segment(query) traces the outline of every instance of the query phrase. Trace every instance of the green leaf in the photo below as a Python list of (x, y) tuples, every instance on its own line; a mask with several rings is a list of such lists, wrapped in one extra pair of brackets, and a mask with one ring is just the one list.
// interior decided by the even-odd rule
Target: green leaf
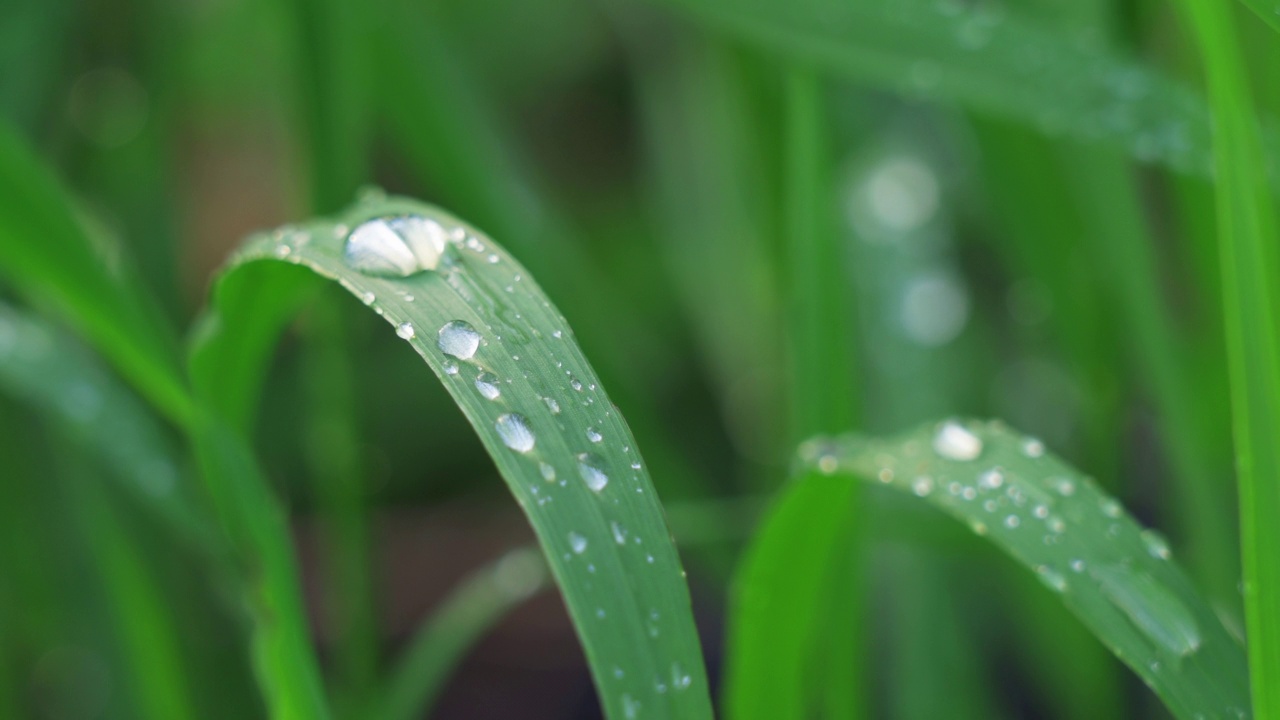
[(93, 342), (148, 399), (175, 421), (184, 422), (191, 414), (191, 401), (179, 372), (178, 354), (170, 331), (159, 320), (140, 283), (122, 267), (112, 275), (102, 249), (98, 247), (56, 181), (11, 128), (0, 121), (0, 196), (5, 199), (4, 212), (0, 212), (0, 275), (32, 301), (50, 306)]
[[(229, 297), (226, 290), (241, 272), (262, 272), (262, 261), (298, 264), (342, 285), (389, 323), (438, 376), (471, 423), (536, 531), (580, 636), (609, 717), (710, 717), (709, 694), (682, 570), (652, 486), (628, 428), (574, 342), (568, 326), (525, 270), (491, 239), (438, 209), (411, 200), (369, 198), (334, 221), (315, 221), (283, 232), (251, 238), (225, 271), (218, 296), (218, 314), (196, 355), (208, 382), (226, 387), (217, 374), (236, 371), (218, 360), (242, 318), (226, 313), (231, 307), (248, 314), (278, 312)], [(360, 252), (344, 252), (346, 237), (358, 230)], [(443, 254), (435, 256), (434, 238), (443, 242)], [(404, 225), (387, 224), (391, 218), (403, 218)], [(403, 237), (414, 239), (414, 253)]]
[[(850, 572), (852, 563), (837, 565), (851, 547), (854, 485), (841, 478), (828, 478), (813, 472), (794, 484), (782, 495), (755, 536), (735, 580), (730, 611), (725, 697), (727, 717), (737, 720), (815, 717), (818, 695), (835, 679), (826, 674), (822, 655), (814, 652), (827, 636), (824, 614), (832, 611), (824, 601), (836, 571)], [(828, 638), (834, 642), (853, 643), (854, 637)]]
[(1280, 716), (1280, 556), (1280, 526), (1275, 522), (1280, 503), (1280, 331), (1280, 297), (1276, 290), (1280, 271), (1280, 236), (1262, 153), (1264, 147), (1232, 14), (1221, 4), (1202, 0), (1184, 0), (1183, 7), (1202, 52), (1215, 129), (1216, 195), (1219, 234), (1218, 239), (1233, 430), (1239, 491), (1245, 610), (1255, 714), (1262, 719)]
[(1208, 118), (1203, 101), (1192, 91), (1143, 66), (1106, 51), (1084, 36), (1074, 37), (990, 5), (910, 0), (834, 3), (821, 0), (665, 0), (716, 27), (754, 43), (859, 81), (878, 84), (906, 94), (955, 101), (964, 106), (1038, 127), (1042, 132), (1088, 142), (1105, 142), (1121, 146), (1138, 159), (1160, 163), (1181, 171), (1208, 174), (1210, 167)]
[[(1179, 718), (1249, 718), (1247, 670), (1243, 651), (1172, 560), (1168, 545), (1155, 531), (1143, 529), (1087, 477), (1044, 450), (1043, 445), (996, 422), (946, 421), (886, 440), (849, 436), (805, 442), (800, 454), (805, 467), (829, 474), (849, 474), (915, 496), (961, 521), (1032, 571), (1113, 653), (1137, 673)], [(795, 485), (790, 493), (805, 492)]]
[(161, 518), (175, 534), (207, 548), (212, 537), (205, 517), (182, 482), (182, 466), (170, 441), (155, 418), (135, 396), (76, 343), (41, 320), (0, 303), (0, 388), (54, 420), (69, 436), (101, 462), (125, 491)]

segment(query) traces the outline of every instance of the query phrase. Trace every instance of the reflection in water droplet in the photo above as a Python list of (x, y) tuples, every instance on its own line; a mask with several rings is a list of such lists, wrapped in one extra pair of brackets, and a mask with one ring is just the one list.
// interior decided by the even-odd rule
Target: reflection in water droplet
[(457, 363), (451, 360), (444, 360), (443, 366), (445, 373), (449, 375), (456, 375), (459, 371), (459, 367)]
[(495, 429), (507, 447), (521, 453), (527, 453), (534, 447), (536, 439), (525, 417), (518, 413), (507, 413), (498, 417), (495, 423)]
[(588, 542), (585, 537), (575, 532), (570, 532), (568, 535), (570, 545), (574, 553), (581, 554), (586, 550)]
[(610, 525), (613, 536), (617, 544), (624, 545), (627, 539), (627, 532), (617, 521), (612, 521)]
[(404, 277), (426, 270), (435, 270), (446, 247), (446, 231), (435, 221), (414, 214), (385, 218), (376, 218), (360, 224), (349, 234), (344, 250), (344, 260), (351, 267), (365, 274), (388, 277)]
[(586, 431), (586, 436), (589, 441), (593, 443), (598, 443), (602, 441), (603, 437), (596, 427), (588, 427)]
[(1148, 529), (1141, 532), (1141, 537), (1151, 556), (1163, 560), (1168, 560), (1171, 556), (1171, 552), (1168, 544), (1164, 537), (1156, 531)]
[(475, 381), (475, 387), (486, 399), (495, 400), (502, 394), (498, 384), (501, 380), (495, 375), (488, 372), (481, 372), (477, 377)]
[(559, 404), (554, 398), (549, 397), (542, 398), (552, 414), (558, 414), (562, 411)]
[(603, 490), (609, 482), (609, 478), (602, 468), (603, 462), (600, 457), (592, 453), (582, 453), (577, 456), (580, 476), (592, 491), (599, 492)]
[(396, 328), (396, 334), (402, 339), (409, 340), (415, 337), (415, 328), (411, 322), (401, 322)]
[(473, 357), (480, 344), (481, 336), (469, 323), (459, 320), (454, 320), (441, 327), (438, 333), (437, 346), (444, 353), (460, 360), (466, 360)]
[(1189, 655), (1200, 647), (1201, 639), (1198, 626), (1192, 613), (1177, 597), (1146, 573), (1129, 567), (1105, 566), (1093, 569), (1092, 574), (1100, 583), (1103, 594), (1132, 621), (1135, 626), (1160, 647), (1179, 656)]
[(934, 485), (932, 479), (926, 476), (923, 476), (916, 479), (912, 485), (912, 490), (917, 496), (924, 497), (930, 494)]
[(1043, 457), (1045, 450), (1043, 443), (1037, 439), (1029, 438), (1023, 443), (1022, 448), (1023, 454), (1032, 459)]
[(546, 462), (542, 462), (540, 465), (540, 471), (544, 480), (551, 482), (556, 479), (556, 473), (554, 467)]
[(955, 421), (946, 421), (937, 432), (933, 441), (933, 449), (944, 458), (956, 461), (970, 461), (975, 459), (982, 453), (983, 443), (979, 437)]
[(930, 167), (916, 158), (908, 157), (894, 157), (878, 165), (868, 176), (855, 209), (860, 214), (865, 211), (882, 229), (902, 233), (919, 228), (931, 219), (938, 209), (940, 194), (936, 176)]

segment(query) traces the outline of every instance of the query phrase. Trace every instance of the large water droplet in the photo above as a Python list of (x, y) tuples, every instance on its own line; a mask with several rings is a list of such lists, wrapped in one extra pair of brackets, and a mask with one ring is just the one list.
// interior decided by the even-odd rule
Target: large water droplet
[(933, 443), (933, 448), (937, 453), (945, 458), (956, 461), (970, 461), (975, 459), (981, 454), (983, 447), (982, 441), (978, 436), (955, 421), (946, 421), (936, 433)]
[(495, 429), (507, 447), (521, 453), (527, 453), (534, 447), (536, 439), (525, 417), (518, 413), (507, 413), (498, 417), (495, 423)]
[(344, 250), (344, 259), (349, 266), (365, 274), (388, 277), (406, 277), (415, 273), (436, 268), (446, 247), (447, 233), (439, 223), (416, 214), (368, 220), (357, 227), (349, 234)]
[(402, 339), (409, 340), (415, 337), (415, 328), (411, 322), (402, 322), (397, 326), (396, 331), (397, 335)]
[(587, 539), (583, 536), (575, 532), (570, 532), (568, 535), (570, 545), (574, 553), (581, 554), (586, 550), (588, 543)]
[(480, 373), (475, 380), (475, 385), (477, 389), (486, 399), (495, 400), (502, 394), (499, 385), (500, 379), (492, 373), (486, 371)]
[(1197, 650), (1201, 642), (1198, 625), (1190, 610), (1173, 594), (1149, 575), (1139, 570), (1125, 567), (1104, 566), (1093, 569), (1092, 574), (1100, 583), (1103, 594), (1118, 608), (1152, 641), (1165, 650), (1180, 656), (1188, 655)]
[(601, 458), (593, 453), (582, 453), (577, 456), (580, 476), (592, 491), (599, 492), (603, 490), (609, 482), (609, 478), (602, 468), (603, 464)]
[(466, 360), (473, 357), (481, 341), (481, 335), (469, 323), (459, 320), (454, 320), (442, 326), (438, 332), (437, 345), (440, 350), (446, 354), (461, 360)]

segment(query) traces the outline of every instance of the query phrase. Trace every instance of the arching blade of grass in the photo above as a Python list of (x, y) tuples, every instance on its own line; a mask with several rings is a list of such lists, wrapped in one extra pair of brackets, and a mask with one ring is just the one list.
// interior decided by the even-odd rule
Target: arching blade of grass
[[(403, 199), (369, 199), (332, 221), (317, 221), (280, 233), (251, 238), (224, 273), (216, 298), (216, 316), (194, 359), (209, 382), (228, 369), (222, 357), (235, 346), (234, 335), (242, 317), (226, 311), (277, 313), (242, 301), (234, 293), (253, 291), (252, 284), (236, 281), (243, 272), (263, 272), (271, 261), (297, 264), (336, 281), (372, 308), (428, 363), (472, 424), (537, 533), (580, 636), (609, 717), (710, 717), (709, 695), (683, 573), (646, 470), (626, 424), (609, 401), (560, 314), (519, 264), (483, 234), (433, 207)], [(348, 234), (357, 239), (344, 251)], [(280, 272), (298, 270), (282, 264)]]
[(79, 346), (37, 318), (0, 304), (0, 389), (24, 401), (65, 429), (69, 436), (100, 461), (124, 490), (158, 515), (175, 534), (207, 547), (212, 538), (210, 527), (182, 483), (180, 462), (156, 419), (135, 396)]
[(4, 211), (0, 213), (0, 275), (32, 301), (50, 306), (90, 339), (149, 400), (175, 421), (183, 421), (191, 415), (191, 402), (179, 372), (176, 344), (139, 288), (141, 284), (131, 277), (123, 260), (114, 276), (107, 270), (107, 248), (98, 247), (56, 181), (11, 128), (0, 121), (0, 197), (4, 197)]
[(1210, 0), (1184, 0), (1182, 6), (1201, 50), (1213, 114), (1220, 273), (1240, 507), (1245, 609), (1254, 710), (1259, 719), (1280, 716), (1280, 534), (1275, 514), (1280, 507), (1280, 354), (1280, 298), (1276, 286), (1280, 275), (1280, 235), (1262, 156), (1263, 143), (1232, 14), (1222, 5)]
[(512, 551), (469, 576), (443, 602), (416, 634), (395, 668), (379, 698), (375, 711), (365, 716), (378, 720), (413, 720), (424, 716), (462, 656), (487, 631), (512, 609), (546, 586), (546, 567), (540, 555), (532, 547)]
[[(1169, 556), (1168, 544), (1155, 532), (1142, 529), (1115, 500), (1101, 492), (1090, 479), (1045, 451), (1042, 445), (995, 422), (946, 421), (889, 439), (868, 439), (852, 436), (807, 442), (800, 451), (805, 470), (837, 474), (847, 473), (914, 495), (963, 522), (1033, 572), (1118, 657), (1143, 679), (1179, 718), (1249, 718), (1248, 679), (1244, 653)], [(813, 493), (801, 484), (791, 487), (790, 494)]]
[(664, 0), (736, 36), (862, 82), (876, 83), (910, 95), (952, 100), (967, 107), (1032, 125), (1049, 134), (1119, 145), (1141, 160), (1160, 163), (1184, 172), (1207, 174), (1210, 168), (1208, 115), (1202, 98), (1156, 72), (1069, 35), (988, 6), (914, 0), (832, 3), (820, 0)]

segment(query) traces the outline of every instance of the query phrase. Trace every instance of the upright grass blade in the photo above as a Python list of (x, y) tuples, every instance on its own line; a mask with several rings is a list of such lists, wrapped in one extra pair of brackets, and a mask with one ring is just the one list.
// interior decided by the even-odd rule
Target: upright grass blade
[(803, 468), (833, 474), (847, 473), (914, 495), (961, 521), (1028, 568), (1121, 660), (1134, 670), (1179, 718), (1248, 718), (1248, 673), (1243, 652), (1170, 557), (1167, 543), (1153, 530), (1144, 530), (1088, 478), (1046, 452), (1041, 443), (994, 423), (952, 421), (931, 425), (892, 439), (867, 439), (853, 436), (808, 442), (800, 449)]
[(1275, 517), (1280, 507), (1280, 355), (1280, 301), (1276, 290), (1280, 272), (1277, 223), (1262, 156), (1262, 141), (1232, 16), (1225, 6), (1210, 0), (1184, 0), (1183, 7), (1199, 46), (1204, 64), (1214, 122), (1220, 266), (1240, 506), (1245, 608), (1254, 709), (1257, 718), (1280, 718), (1280, 531)]
[[(336, 281), (375, 310), (424, 358), (471, 422), (533, 526), (577, 628), (608, 716), (707, 718), (710, 714), (708, 690), (682, 570), (662, 517), (660, 505), (627, 427), (602, 390), (563, 320), (524, 269), (483, 234), (435, 208), (405, 199), (369, 200), (344, 213), (335, 221), (314, 221), (285, 233), (251, 238), (223, 274), (216, 297), (216, 331), (206, 336), (195, 357), (210, 384), (225, 367), (223, 352), (235, 352), (234, 332), (241, 319), (227, 311), (276, 313), (275, 309), (250, 306), (233, 295), (253, 290), (237, 276), (263, 269), (262, 261), (294, 263)], [(286, 264), (277, 266), (282, 272), (297, 271)]]
[(1210, 167), (1208, 118), (1202, 100), (1191, 91), (1150, 70), (1074, 37), (992, 6), (908, 0), (831, 3), (824, 0), (664, 0), (736, 36), (861, 81), (877, 83), (914, 96), (936, 97), (1036, 127), (1049, 134), (1118, 145), (1139, 159), (1163, 164), (1181, 171), (1208, 174)]
[(175, 343), (136, 282), (123, 267), (113, 276), (107, 271), (103, 248), (98, 247), (57, 183), (11, 128), (0, 122), (0, 197), (4, 197), (4, 211), (0, 213), (0, 274), (31, 300), (47, 304), (66, 318), (79, 331), (85, 334), (145, 396), (171, 419), (182, 423), (191, 416), (192, 404), (180, 373)]
[(834, 573), (851, 570), (845, 559), (852, 544), (853, 524), (850, 520), (855, 484), (810, 473), (791, 486), (771, 511), (766, 522), (758, 529), (737, 574), (730, 612), (725, 696), (726, 716), (732, 720), (819, 717), (827, 682), (855, 682), (855, 678), (836, 679), (828, 673), (821, 653), (814, 652), (827, 639), (851, 643), (855, 638), (829, 638), (825, 622), (825, 592)]

